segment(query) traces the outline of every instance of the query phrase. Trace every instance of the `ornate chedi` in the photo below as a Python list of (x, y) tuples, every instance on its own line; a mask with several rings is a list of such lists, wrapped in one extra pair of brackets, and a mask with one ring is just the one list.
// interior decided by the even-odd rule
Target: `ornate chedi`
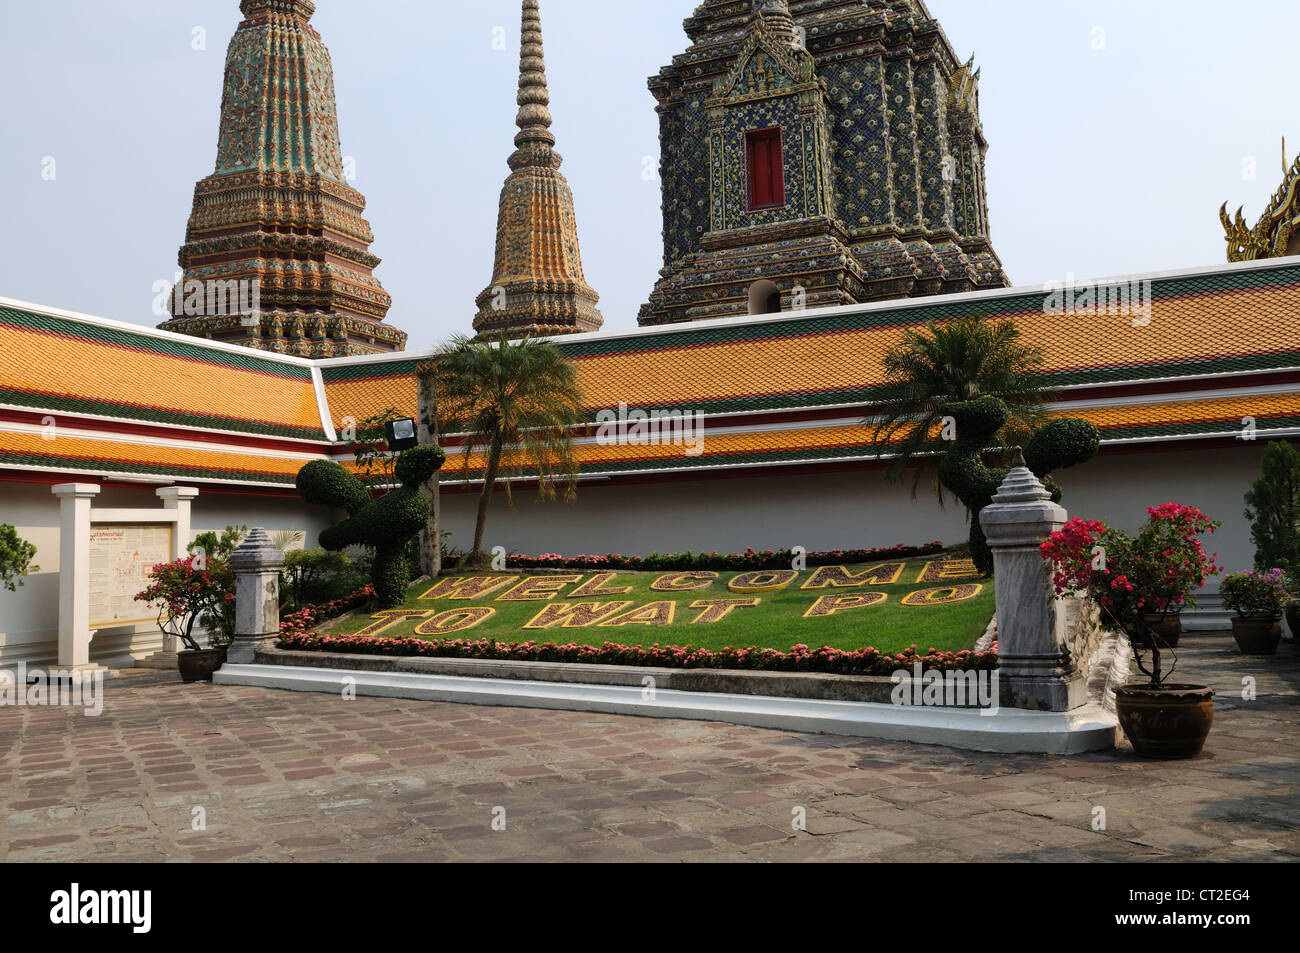
[(171, 318), (161, 328), (266, 350), (317, 358), (403, 350), (407, 335), (383, 322), (392, 300), (372, 273), (380, 260), (368, 251), (374, 236), (364, 218), (365, 197), (346, 183), (339, 133), (330, 54), (309, 22), (315, 8), (312, 0), (241, 0), (242, 21), (230, 44), (226, 63), (217, 160), (214, 174), (197, 184), (193, 209), (179, 259), (184, 278), (171, 297)]
[(581, 262), (572, 191), (559, 171), (563, 159), (554, 149), (538, 0), (523, 0), (517, 125), (516, 150), (509, 158), (510, 174), (501, 192), (493, 280), (476, 300), (478, 309), (473, 326), (480, 337), (548, 336), (595, 331), (604, 323), (596, 305), (600, 296), (586, 283)]
[(1247, 227), (1242, 208), (1238, 209), (1234, 217), (1229, 217), (1226, 203), (1220, 208), (1220, 218), (1226, 234), (1228, 262), (1238, 262), (1290, 256), (1300, 254), (1300, 156), (1288, 168), (1285, 139), (1282, 148), (1283, 182), (1254, 228)]
[(639, 322), (649, 325), (1007, 286), (1007, 278), (989, 240), (984, 164), (987, 149), (978, 112), (978, 71), (959, 60), (921, 0), (706, 0), (683, 25), (693, 45), (649, 82), (660, 118), (665, 264)]

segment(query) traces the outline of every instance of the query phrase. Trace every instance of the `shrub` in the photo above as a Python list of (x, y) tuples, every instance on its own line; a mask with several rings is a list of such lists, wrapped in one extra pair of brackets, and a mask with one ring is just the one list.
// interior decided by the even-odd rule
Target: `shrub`
[(1246, 619), (1276, 619), (1280, 617), (1290, 599), (1283, 570), (1275, 568), (1266, 572), (1250, 571), (1228, 575), (1223, 579), (1221, 590), (1224, 607)]
[(286, 565), (281, 575), (281, 606), (296, 610), (317, 603), (323, 603), (342, 598), (359, 588), (363, 583), (363, 574), (346, 552), (332, 552), (321, 549), (308, 550), (296, 550), (286, 553)]
[[(764, 569), (789, 569), (797, 555), (791, 550), (772, 550), (758, 551), (749, 549), (742, 553), (721, 554), (717, 552), (707, 553), (651, 554), (644, 557), (618, 554), (565, 556), (557, 554), (530, 556), (518, 553), (507, 556), (507, 563), (511, 568), (528, 569), (567, 569), (622, 570), (634, 572), (711, 570), (718, 571), (750, 571)], [(803, 556), (809, 566), (856, 564), (892, 559), (904, 559), (941, 553), (944, 549), (943, 542), (937, 541), (919, 546), (908, 546), (901, 544), (886, 548), (838, 550), (807, 553)], [(459, 560), (453, 556), (444, 560), (444, 568), (455, 568)]]
[(36, 547), (18, 536), (15, 527), (9, 524), (0, 524), (0, 583), (6, 590), (13, 591), (23, 585), (21, 577), (40, 570), (31, 563), (36, 554)]
[(370, 503), (371, 497), (365, 486), (354, 476), (337, 463), (325, 460), (317, 460), (309, 463), (300, 470), (296, 479), (296, 488), (303, 499), (310, 503), (343, 509), (351, 515)]
[(1251, 524), (1251, 537), (1256, 547), (1255, 568), (1264, 572), (1276, 566), (1294, 575), (1300, 573), (1300, 453), (1288, 442), (1274, 442), (1269, 444), (1263, 455), (1261, 475), (1252, 485), (1245, 497), (1246, 505), (1245, 515)]
[(321, 533), (320, 544), (325, 550), (340, 551), (359, 544), (374, 550), (371, 573), (377, 608), (386, 609), (402, 605), (414, 569), (408, 554), (410, 542), (427, 526), (431, 508), (420, 489), (437, 473), (445, 461), (445, 454), (439, 447), (417, 447), (402, 453), (396, 462), (395, 473), (402, 486), (373, 501), (363, 483), (338, 464), (330, 461), (313, 461), (300, 470), (296, 482), (299, 492), (308, 502), (340, 508), (348, 512), (349, 518)]

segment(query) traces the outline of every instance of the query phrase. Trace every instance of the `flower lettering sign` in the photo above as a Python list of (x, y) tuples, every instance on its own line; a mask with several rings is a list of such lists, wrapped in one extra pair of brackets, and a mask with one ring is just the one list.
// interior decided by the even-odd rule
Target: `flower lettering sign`
[[(656, 576), (648, 587), (657, 598), (647, 601), (630, 598), (636, 578), (611, 572), (537, 575), (516, 574), (468, 575), (443, 578), (430, 585), (411, 605), (375, 613), (367, 626), (354, 634), (359, 637), (377, 637), (417, 620), (414, 635), (439, 637), (472, 630), (498, 617), (501, 607), (522, 603), (536, 604), (536, 612), (521, 625), (523, 631), (635, 627), (710, 626), (763, 605), (765, 597), (782, 592), (808, 592), (808, 598), (797, 616), (804, 619), (821, 619), (882, 605), (895, 596), (868, 588), (901, 584), (908, 563), (889, 562), (867, 567), (823, 566), (810, 571), (764, 570), (724, 575), (713, 571), (670, 572)], [(899, 598), (900, 604), (911, 608), (937, 607), (974, 599), (985, 590), (970, 559), (939, 559), (924, 563), (912, 579), (918, 587)]]

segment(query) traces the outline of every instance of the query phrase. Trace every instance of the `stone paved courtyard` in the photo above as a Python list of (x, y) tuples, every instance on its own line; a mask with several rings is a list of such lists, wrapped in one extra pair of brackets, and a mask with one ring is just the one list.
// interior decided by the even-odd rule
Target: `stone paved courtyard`
[[(991, 755), (942, 748), (682, 721), (376, 699), (357, 700), (238, 687), (182, 686), (175, 676), (129, 673), (108, 683), (102, 716), (51, 708), (0, 708), (0, 859), (8, 861), (324, 861), (647, 861), (1296, 860), (1300, 850), (1300, 650), (1285, 642), (1276, 658), (1243, 658), (1228, 637), (1187, 639), (1181, 677), (1214, 685), (1220, 706), (1206, 753), (1196, 761), (1166, 763), (1137, 761), (1130, 750), (1075, 757)], [(1241, 700), (1242, 678), (1257, 679), (1258, 700)], [(191, 830), (196, 806), (205, 809), (206, 831)], [(798, 808), (806, 810), (806, 832), (791, 828)], [(1092, 830), (1098, 807), (1105, 809), (1106, 830)], [(504, 809), (505, 831), (492, 829), (497, 808)]]

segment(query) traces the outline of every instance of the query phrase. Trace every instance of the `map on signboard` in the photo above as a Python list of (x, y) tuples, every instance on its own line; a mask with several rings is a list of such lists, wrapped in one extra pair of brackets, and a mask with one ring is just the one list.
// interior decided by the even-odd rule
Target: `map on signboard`
[(154, 565), (171, 561), (173, 526), (166, 524), (99, 524), (91, 526), (90, 543), (90, 612), (92, 629), (156, 621), (156, 608), (134, 600), (134, 596), (149, 586), (148, 576)]

